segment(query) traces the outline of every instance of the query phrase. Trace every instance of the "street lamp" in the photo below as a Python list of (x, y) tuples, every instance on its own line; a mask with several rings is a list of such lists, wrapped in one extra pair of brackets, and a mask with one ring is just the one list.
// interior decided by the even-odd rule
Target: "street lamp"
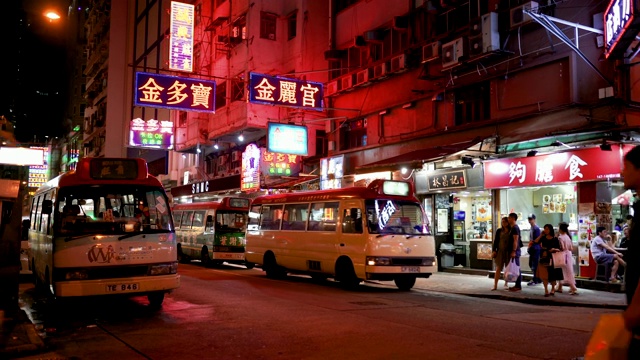
[(48, 11), (46, 12), (45, 12), (44, 16), (49, 19), (49, 22), (53, 22), (55, 20), (59, 20), (61, 17), (57, 12), (53, 11)]

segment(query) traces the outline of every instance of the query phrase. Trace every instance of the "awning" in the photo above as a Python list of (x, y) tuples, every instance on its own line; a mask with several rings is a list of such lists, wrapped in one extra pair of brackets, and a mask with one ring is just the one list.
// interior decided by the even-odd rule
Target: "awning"
[[(404, 166), (412, 168), (419, 168), (424, 163), (438, 160), (462, 151), (467, 150), (485, 140), (481, 138), (476, 138), (472, 140), (453, 144), (430, 147), (416, 150), (382, 160), (356, 167), (356, 172), (361, 173), (377, 171), (391, 171), (398, 170)], [(473, 151), (479, 151), (477, 149)]]

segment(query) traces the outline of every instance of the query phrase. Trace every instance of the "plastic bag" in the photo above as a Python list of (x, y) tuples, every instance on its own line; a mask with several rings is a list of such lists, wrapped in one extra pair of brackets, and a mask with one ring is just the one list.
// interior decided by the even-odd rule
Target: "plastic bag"
[(560, 268), (566, 266), (565, 256), (563, 251), (559, 252), (552, 253), (553, 262), (554, 268)]
[(516, 282), (520, 274), (520, 267), (516, 264), (515, 259), (511, 259), (510, 263), (507, 265), (504, 271), (504, 277), (505, 281), (510, 282)]
[(594, 329), (591, 337), (586, 349), (585, 360), (598, 360), (621, 359), (626, 359), (629, 345), (632, 334), (624, 327), (624, 320), (621, 313), (617, 314), (602, 314), (599, 321)]

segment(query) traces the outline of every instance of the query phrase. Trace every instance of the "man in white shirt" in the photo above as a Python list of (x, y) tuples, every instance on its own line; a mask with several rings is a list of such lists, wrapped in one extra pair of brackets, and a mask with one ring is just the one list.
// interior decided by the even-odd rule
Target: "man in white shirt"
[(598, 264), (605, 264), (611, 267), (611, 277), (610, 282), (618, 283), (616, 276), (619, 265), (626, 266), (626, 264), (622, 259), (622, 254), (617, 251), (604, 240), (607, 236), (607, 230), (603, 227), (597, 227), (597, 235), (591, 242), (591, 252), (594, 259)]

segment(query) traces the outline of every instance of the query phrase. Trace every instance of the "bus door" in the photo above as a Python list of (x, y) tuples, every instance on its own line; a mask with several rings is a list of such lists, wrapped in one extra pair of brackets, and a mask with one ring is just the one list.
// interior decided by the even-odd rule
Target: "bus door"
[[(342, 250), (338, 248), (342, 239), (338, 236), (339, 220), (340, 216), (339, 211), (339, 201), (328, 201), (326, 202), (311, 202), (310, 207), (308, 226), (308, 235), (304, 240), (304, 248), (308, 255), (309, 261), (318, 261), (318, 264), (309, 264), (308, 267), (314, 270), (320, 270), (326, 272), (332, 272), (335, 266), (335, 261)], [(314, 268), (319, 266), (319, 269)]]
[[(341, 224), (341, 230), (342, 236), (338, 237), (338, 249), (341, 255), (347, 255), (355, 262), (360, 260), (355, 258), (355, 254), (362, 254), (367, 242), (367, 238), (364, 232), (364, 224), (362, 204), (360, 201), (346, 201), (342, 203)], [(363, 263), (365, 259), (361, 259)]]

